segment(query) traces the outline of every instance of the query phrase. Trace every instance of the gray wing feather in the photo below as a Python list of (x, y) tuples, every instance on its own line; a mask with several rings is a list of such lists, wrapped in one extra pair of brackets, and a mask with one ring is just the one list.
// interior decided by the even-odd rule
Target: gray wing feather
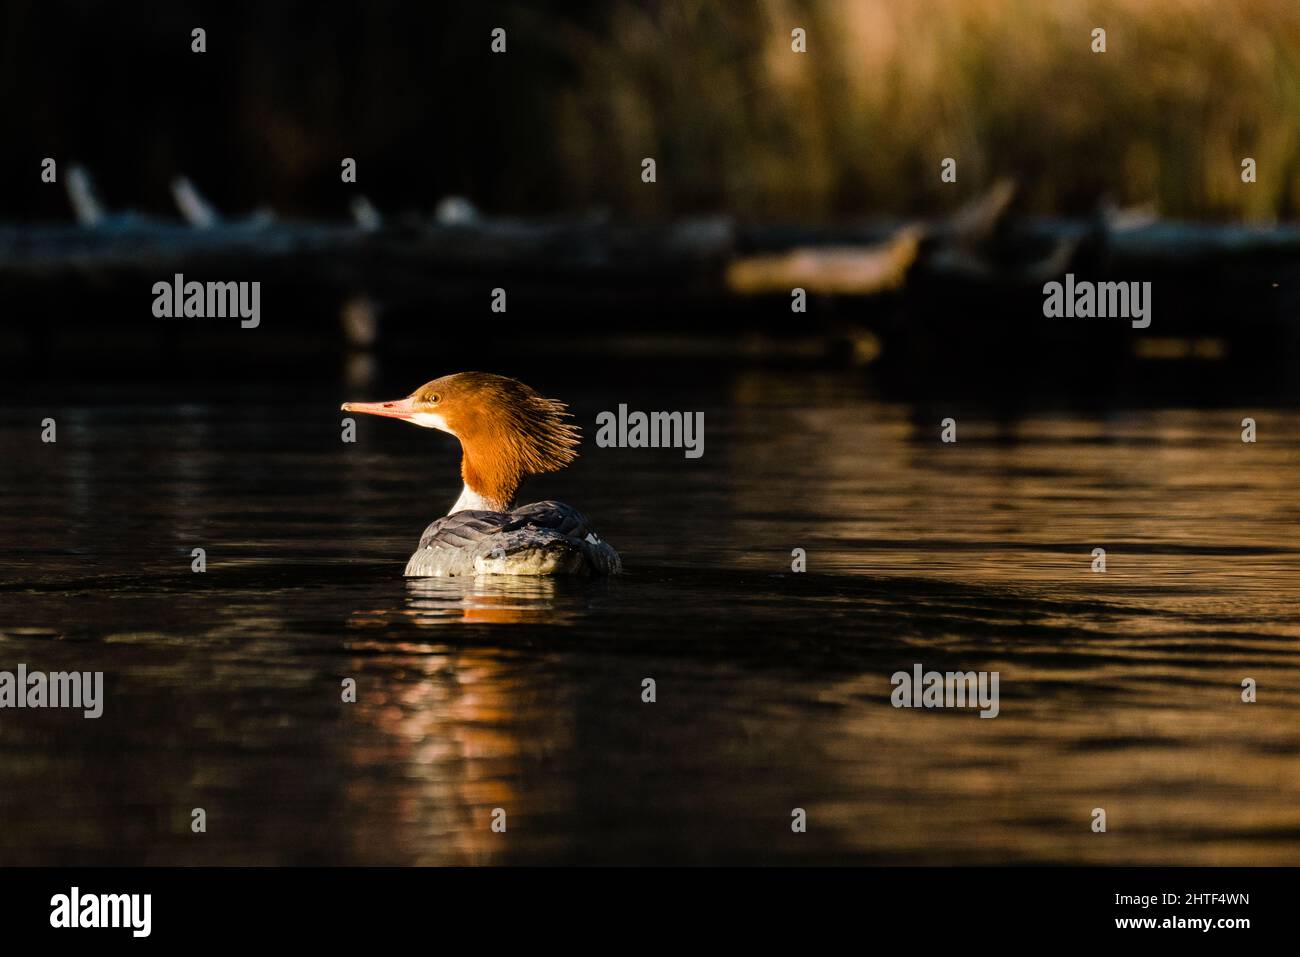
[(454, 576), (481, 573), (546, 575), (553, 574), (615, 574), (621, 571), (621, 561), (616, 551), (593, 533), (581, 512), (560, 502), (546, 501), (518, 507), (509, 513), (471, 510), (454, 513), (434, 521), (421, 536), (419, 547), (408, 563), (405, 574), (409, 577)]

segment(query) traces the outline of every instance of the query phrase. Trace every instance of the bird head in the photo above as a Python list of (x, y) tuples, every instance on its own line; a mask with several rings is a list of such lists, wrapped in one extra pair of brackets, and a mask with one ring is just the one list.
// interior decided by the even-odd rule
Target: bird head
[(523, 476), (561, 470), (576, 458), (580, 435), (563, 402), (545, 398), (518, 380), (488, 373), (466, 372), (441, 377), (424, 384), (404, 398), (385, 402), (346, 402), (341, 407), (343, 411), (389, 417), (449, 433), (459, 439), (462, 447), (462, 475), (465, 485), (502, 510), (508, 509)]

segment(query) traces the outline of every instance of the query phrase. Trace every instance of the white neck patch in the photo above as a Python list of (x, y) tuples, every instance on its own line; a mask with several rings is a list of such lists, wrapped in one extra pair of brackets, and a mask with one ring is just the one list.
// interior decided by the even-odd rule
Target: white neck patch
[(447, 514), (453, 514), (457, 512), (466, 510), (503, 511), (501, 507), (482, 496), (467, 485), (465, 485), (460, 496)]

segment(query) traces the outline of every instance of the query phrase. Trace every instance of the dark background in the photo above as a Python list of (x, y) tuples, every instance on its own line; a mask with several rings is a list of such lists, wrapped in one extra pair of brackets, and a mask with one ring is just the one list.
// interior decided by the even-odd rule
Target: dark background
[[(674, 216), (703, 211), (806, 222), (950, 211), (1001, 177), (1015, 178), (1026, 210), (1047, 215), (1088, 215), (1100, 203), (1147, 204), (1166, 217), (1267, 222), (1300, 214), (1300, 7), (1274, 0), (1219, 4), (1142, 0), (1071, 4), (950, 2), (939, 16), (930, 5), (846, 0), (614, 2), (304, 3), (136, 3), (11, 0), (0, 7), (0, 122), (4, 131), (0, 221), (68, 218), (62, 193), (33, 179), (45, 155), (89, 167), (110, 206), (172, 214), (167, 184), (186, 174), (227, 213), (269, 204), (283, 215), (346, 216), (347, 199), (363, 191), (382, 209), (428, 209), (446, 194), (463, 194), (488, 213), (560, 213), (599, 208), (623, 216)], [(637, 174), (643, 156), (656, 156), (661, 170), (656, 189), (643, 189)], [(957, 189), (938, 183), (938, 163), (946, 155), (961, 162)], [(359, 160), (359, 183), (342, 190), (338, 164), (345, 155)], [(1244, 190), (1238, 176), (1244, 155), (1258, 159), (1259, 181)], [(508, 30), (508, 54), (489, 52), (489, 33), (496, 25)], [(1108, 51), (1092, 53), (1090, 33), (1099, 25), (1108, 30)], [(790, 31), (806, 28), (808, 53), (790, 53)], [(190, 30), (207, 30), (207, 53), (190, 53)]]
[[(1300, 175), (1300, 6), (1266, 2), (1217, 6), (1140, 1), (1064, 6), (955, 2), (938, 18), (922, 4), (812, 0), (573, 3), (55, 3), (15, 0), (0, 7), (0, 232), (0, 313), (15, 331), (0, 347), (6, 389), (76, 377), (86, 383), (236, 377), (259, 365), (271, 376), (335, 376), (346, 348), (338, 316), (354, 298), (370, 301), (381, 324), (373, 349), (423, 368), (491, 364), (525, 369), (538, 350), (567, 362), (589, 347), (608, 357), (638, 350), (667, 372), (684, 351), (787, 363), (852, 361), (867, 338), (883, 383), (917, 394), (1056, 391), (1087, 402), (1154, 394), (1210, 402), (1227, 393), (1292, 397), (1295, 242), (1258, 255), (1112, 259), (1103, 211), (1134, 208), (1149, 216), (1267, 228), (1295, 217)], [(814, 243), (878, 241), (889, 229), (852, 233), (863, 223), (942, 222), (1003, 179), (1018, 186), (1008, 222), (1056, 216), (1085, 235), (1067, 269), (1092, 277), (1157, 282), (1157, 326), (1139, 338), (1124, 323), (1052, 324), (1041, 320), (1041, 281), (1024, 278), (1051, 245), (992, 241), (979, 251), (984, 278), (931, 267), (949, 255), (922, 256), (903, 289), (872, 296), (812, 295), (807, 315), (792, 319), (786, 296), (727, 296), (719, 258), (655, 266), (656, 237), (610, 239), (604, 227), (666, 228), (711, 215), (737, 229), (726, 256)], [(65, 183), (74, 163), (87, 168), (109, 212), (141, 214), (182, 229), (170, 185), (187, 176), (224, 217), (271, 210), (279, 223), (350, 223), (350, 203), (368, 197), (393, 231), (377, 243), (329, 257), (187, 257), (122, 265), (136, 239), (104, 230), (92, 237), (113, 262), (60, 251), (55, 265), (10, 264), (43, 225), (73, 224)], [(579, 223), (579, 232), (526, 257), (474, 259), (402, 246), (447, 196), (464, 196), (490, 220)], [(152, 283), (173, 273), (263, 281), (264, 323), (255, 333), (186, 322), (161, 328), (147, 311)], [(1161, 336), (1181, 362), (1135, 360), (1131, 349)], [(509, 315), (486, 312), (491, 288), (510, 288)], [(1092, 54), (1088, 33), (1099, 22), (1109, 30), (1109, 51)], [(959, 183), (939, 183), (940, 158), (959, 158)], [(808, 29), (808, 54), (789, 51), (792, 25)], [(1259, 182), (1240, 183), (1243, 155), (1259, 159)], [(44, 156), (59, 160), (59, 183), (39, 182)], [(657, 157), (658, 182), (640, 182), (641, 157)], [(358, 183), (340, 182), (341, 158), (357, 159)], [(507, 29), (508, 53), (489, 51), (493, 27)], [(193, 27), (207, 30), (207, 53), (190, 52)], [(603, 269), (583, 271), (588, 242)]]
[[(93, 172), (107, 206), (175, 215), (167, 185), (175, 175), (189, 175), (218, 208), (234, 214), (267, 203), (279, 213), (345, 218), (351, 192), (359, 187), (380, 207), (429, 208), (448, 192), (469, 195), (495, 209), (530, 210), (553, 208), (557, 197), (554, 155), (548, 149), (545, 101), (550, 85), (566, 76), (566, 60), (555, 46), (523, 42), (524, 27), (549, 20), (583, 23), (598, 16), (570, 3), (503, 4), (297, 3), (263, 4), (187, 3), (148, 4), (16, 2), (6, 3), (0, 63), (0, 110), (7, 141), (0, 168), (10, 188), (0, 193), (0, 215), (7, 219), (54, 220), (70, 218), (62, 188), (31, 189), (42, 157), (83, 164)], [(491, 57), (488, 32), (499, 23), (518, 37), (508, 56)], [(356, 188), (339, 183), (340, 160), (347, 155), (360, 164)], [(192, 54), (190, 32), (196, 25), (207, 29), (207, 53)]]

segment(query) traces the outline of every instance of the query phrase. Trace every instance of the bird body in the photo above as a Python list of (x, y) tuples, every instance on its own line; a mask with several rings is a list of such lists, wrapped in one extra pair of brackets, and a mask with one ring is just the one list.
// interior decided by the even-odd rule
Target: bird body
[(428, 526), (406, 567), (406, 577), (435, 577), (486, 574), (539, 575), (580, 574), (615, 574), (622, 570), (618, 553), (591, 530), (585, 517), (574, 508), (552, 500), (513, 508), (513, 501), (521, 480), (527, 475), (560, 470), (576, 458), (579, 434), (562, 402), (544, 398), (519, 381), (485, 373), (470, 372), (446, 376), (423, 385), (404, 399), (377, 403), (343, 403), (342, 410), (400, 419), (457, 436), (462, 446), (462, 493), (448, 513)]
[(618, 553), (591, 531), (584, 516), (574, 508), (558, 502), (546, 501), (523, 506), (509, 511), (461, 510), (435, 520), (425, 531), (405, 570), (406, 577), (434, 577), (482, 574), (549, 575), (562, 574), (616, 574), (622, 569)]

